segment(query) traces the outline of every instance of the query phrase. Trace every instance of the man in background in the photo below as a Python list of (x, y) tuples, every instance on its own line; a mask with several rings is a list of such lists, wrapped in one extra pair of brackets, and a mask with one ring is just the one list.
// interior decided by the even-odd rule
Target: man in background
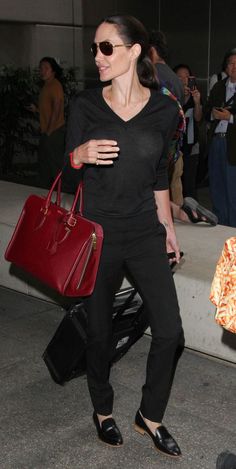
[[(189, 198), (183, 198), (183, 190), (181, 178), (183, 171), (183, 159), (181, 153), (175, 164), (171, 165), (169, 173), (170, 183), (170, 192), (171, 206), (173, 218), (185, 222), (190, 222), (194, 223), (203, 222), (213, 225), (217, 225), (217, 218), (214, 214), (198, 203), (195, 199)], [(164, 32), (152, 30), (149, 36), (149, 55), (152, 62), (156, 68), (157, 76), (160, 86), (168, 89), (177, 99), (183, 107), (184, 102), (184, 85), (174, 71), (170, 68), (166, 62), (168, 59), (168, 48)]]
[(179, 101), (182, 106), (184, 103), (184, 91), (183, 84), (166, 62), (167, 62), (168, 58), (168, 48), (165, 36), (163, 32), (152, 30), (149, 37), (150, 51), (150, 57), (157, 70), (157, 75), (160, 85), (165, 87), (169, 89), (176, 97)]
[(236, 128), (236, 48), (227, 52), (226, 61), (226, 69), (227, 77), (219, 81), (213, 86), (204, 110), (205, 117), (209, 123), (209, 153), (208, 157), (209, 179), (210, 192), (213, 206), (213, 212), (218, 216), (219, 224), (234, 227), (236, 227)]

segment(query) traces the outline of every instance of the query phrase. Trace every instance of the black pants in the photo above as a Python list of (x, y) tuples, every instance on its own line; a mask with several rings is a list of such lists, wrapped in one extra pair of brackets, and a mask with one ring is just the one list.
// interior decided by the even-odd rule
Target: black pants
[(61, 127), (48, 136), (47, 134), (42, 134), (40, 138), (38, 155), (39, 177), (39, 185), (45, 188), (49, 188), (58, 173), (63, 166), (64, 158), (64, 149), (65, 131), (64, 127)]
[[(104, 244), (95, 289), (92, 295), (85, 300), (88, 314), (87, 380), (92, 402), (96, 412), (103, 415), (108, 415), (112, 412), (113, 402), (113, 390), (109, 380), (110, 369), (109, 362), (109, 353), (112, 329), (112, 306), (115, 292), (119, 286), (124, 272), (124, 268), (128, 270), (143, 299), (149, 315), (152, 337), (151, 345), (148, 357), (146, 375), (146, 381), (143, 387), (140, 409), (144, 416), (154, 421), (161, 421), (168, 401), (173, 375), (176, 356), (176, 351), (183, 334), (176, 293), (172, 275), (167, 259), (165, 242), (166, 238), (165, 228), (159, 223), (155, 212), (127, 219), (109, 220), (95, 219), (104, 227)], [(88, 218), (96, 219), (87, 213)]]

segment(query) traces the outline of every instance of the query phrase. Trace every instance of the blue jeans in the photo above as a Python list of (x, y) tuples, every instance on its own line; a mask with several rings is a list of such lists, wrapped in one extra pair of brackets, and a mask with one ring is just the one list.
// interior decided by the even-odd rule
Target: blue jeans
[(210, 146), (208, 166), (209, 168), (209, 181), (210, 191), (213, 207), (213, 212), (217, 215), (219, 224), (234, 227), (236, 227), (236, 166), (230, 165), (227, 158), (227, 142), (225, 137), (214, 136)]

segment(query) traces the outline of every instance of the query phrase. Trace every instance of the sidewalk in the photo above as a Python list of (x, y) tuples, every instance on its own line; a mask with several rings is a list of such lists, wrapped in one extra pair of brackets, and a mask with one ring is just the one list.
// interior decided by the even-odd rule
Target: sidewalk
[(155, 450), (150, 439), (133, 431), (133, 421), (140, 399), (140, 391), (144, 378), (146, 355), (151, 338), (145, 336), (113, 367), (111, 379), (115, 390), (115, 403), (114, 414), (124, 437), (124, 447), (114, 448), (102, 444), (97, 438), (92, 419), (92, 409), (85, 378), (78, 378), (61, 387), (53, 382), (43, 361), (41, 355), (55, 330), (63, 315), (63, 310), (58, 306), (0, 287), (0, 375), (1, 379), (0, 398), (0, 424), (1, 428), (0, 451), (0, 469), (7, 469), (172, 469), (214, 469), (217, 456), (220, 452), (227, 449), (236, 453), (236, 366), (222, 361), (218, 361), (185, 349), (178, 367), (171, 396), (165, 418), (165, 423), (169, 430), (177, 440), (183, 452), (183, 458), (178, 461), (163, 456)]

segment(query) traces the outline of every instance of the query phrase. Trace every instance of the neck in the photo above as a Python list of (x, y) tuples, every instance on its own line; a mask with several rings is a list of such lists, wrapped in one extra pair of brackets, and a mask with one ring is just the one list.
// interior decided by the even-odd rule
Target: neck
[(55, 76), (52, 76), (48, 78), (45, 80), (45, 83), (49, 83), (54, 80)]
[(150, 92), (149, 88), (142, 86), (136, 73), (132, 80), (126, 80), (124, 76), (113, 80), (111, 85), (103, 89), (103, 96), (105, 100), (112, 110), (118, 115), (125, 121), (127, 121), (132, 118), (139, 113), (147, 102), (150, 97)]
[(138, 76), (134, 76), (132, 80), (128, 80), (114, 79), (112, 82), (109, 92), (108, 98), (114, 103), (119, 104), (123, 106), (128, 106), (134, 102), (140, 99), (140, 95), (144, 94), (144, 88), (139, 81)]

